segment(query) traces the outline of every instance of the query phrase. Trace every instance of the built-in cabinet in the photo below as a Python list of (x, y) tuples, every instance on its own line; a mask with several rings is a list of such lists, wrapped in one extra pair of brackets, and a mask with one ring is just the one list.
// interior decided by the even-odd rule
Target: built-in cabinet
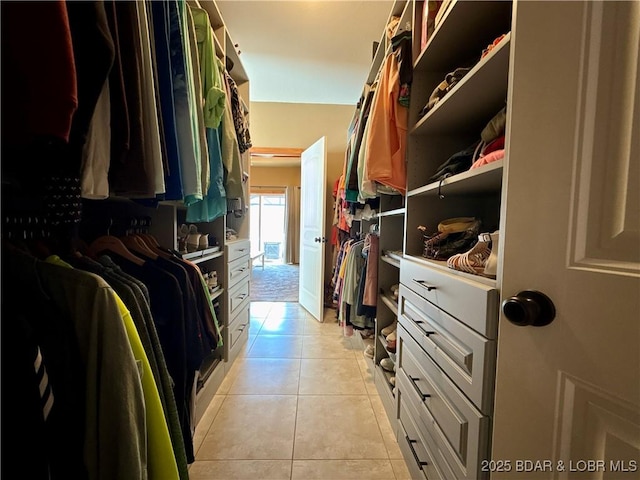
[[(482, 460), (489, 459), (494, 392), (499, 295), (499, 285), (494, 277), (476, 275), (448, 268), (446, 261), (430, 259), (424, 256), (424, 227), (434, 233), (442, 220), (458, 217), (475, 217), (481, 220), (481, 232), (497, 232), (500, 222), (503, 160), (434, 181), (432, 177), (449, 158), (478, 141), (483, 128), (506, 105), (511, 49), (510, 37), (512, 2), (443, 1), (437, 25), (427, 38), (426, 48), (421, 45), (424, 1), (396, 1), (389, 15), (401, 17), (398, 30), (412, 30), (413, 78), (411, 83), (406, 152), (407, 196), (380, 194), (378, 279), (379, 295), (375, 333), (375, 353), (371, 366), (377, 388), (413, 478), (471, 479), (488, 477), (481, 469)], [(460, 67), (470, 69), (431, 109), (424, 109), (434, 91), (447, 75)], [(381, 330), (397, 322), (396, 352), (390, 353)], [(390, 52), (385, 35), (372, 66), (375, 71)], [(379, 363), (388, 357), (395, 361), (395, 372), (388, 372)], [(504, 33), (503, 38), (481, 58), (483, 51)], [(392, 291), (394, 285), (399, 285), (397, 298)], [(375, 73), (370, 73), (367, 83), (375, 79)]]

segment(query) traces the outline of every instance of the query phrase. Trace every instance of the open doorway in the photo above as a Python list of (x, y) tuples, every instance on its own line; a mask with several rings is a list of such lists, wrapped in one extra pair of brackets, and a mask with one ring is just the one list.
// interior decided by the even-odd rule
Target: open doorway
[(286, 196), (283, 188), (282, 193), (251, 193), (250, 198), (250, 236), (251, 244), (259, 251), (263, 253), (263, 258), (257, 259), (266, 266), (284, 263), (286, 212)]
[(298, 302), (299, 285), (299, 239), (300, 171), (299, 160), (289, 156), (284, 159), (278, 157), (276, 148), (270, 153), (260, 149), (251, 150), (250, 216), (250, 237), (254, 259), (252, 267), (251, 288), (252, 301), (275, 301)]

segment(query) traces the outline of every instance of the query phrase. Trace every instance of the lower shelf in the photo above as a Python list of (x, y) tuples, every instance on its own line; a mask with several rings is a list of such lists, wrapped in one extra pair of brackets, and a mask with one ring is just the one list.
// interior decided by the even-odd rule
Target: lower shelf
[(223, 360), (219, 360), (209, 368), (207, 377), (199, 387), (196, 396), (195, 421), (195, 425), (197, 425), (201, 419), (225, 377), (225, 368)]
[(375, 368), (375, 373), (374, 377), (377, 390), (386, 412), (391, 425), (395, 432), (398, 416), (398, 411), (397, 400), (393, 392), (393, 387), (388, 380), (393, 374), (384, 370), (383, 368), (378, 365)]

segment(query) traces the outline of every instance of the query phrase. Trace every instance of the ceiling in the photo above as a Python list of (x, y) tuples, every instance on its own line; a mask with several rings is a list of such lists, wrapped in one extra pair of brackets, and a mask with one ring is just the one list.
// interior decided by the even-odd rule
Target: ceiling
[(373, 42), (380, 41), (393, 3), (391, 0), (308, 0), (304, 1), (272, 0), (251, 1), (239, 0), (217, 0), (217, 4), (231, 36), (239, 51), (242, 63), (250, 79), (250, 102), (270, 102), (355, 105), (359, 98), (371, 64), (373, 52)]

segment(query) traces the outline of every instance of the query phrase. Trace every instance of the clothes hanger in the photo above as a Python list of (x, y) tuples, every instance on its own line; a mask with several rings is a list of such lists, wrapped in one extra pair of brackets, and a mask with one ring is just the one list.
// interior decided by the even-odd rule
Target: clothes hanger
[(122, 241), (118, 238), (109, 234), (110, 228), (112, 224), (112, 219), (107, 230), (107, 234), (97, 238), (90, 244), (89, 249), (90, 256), (96, 259), (99, 253), (106, 251), (110, 251), (117, 254), (126, 259), (140, 266), (144, 265), (145, 261), (132, 253)]
[(131, 235), (127, 235), (119, 238), (123, 244), (128, 248), (133, 251), (141, 254), (154, 260), (158, 259), (158, 254), (149, 248), (147, 244), (142, 241), (135, 233)]

